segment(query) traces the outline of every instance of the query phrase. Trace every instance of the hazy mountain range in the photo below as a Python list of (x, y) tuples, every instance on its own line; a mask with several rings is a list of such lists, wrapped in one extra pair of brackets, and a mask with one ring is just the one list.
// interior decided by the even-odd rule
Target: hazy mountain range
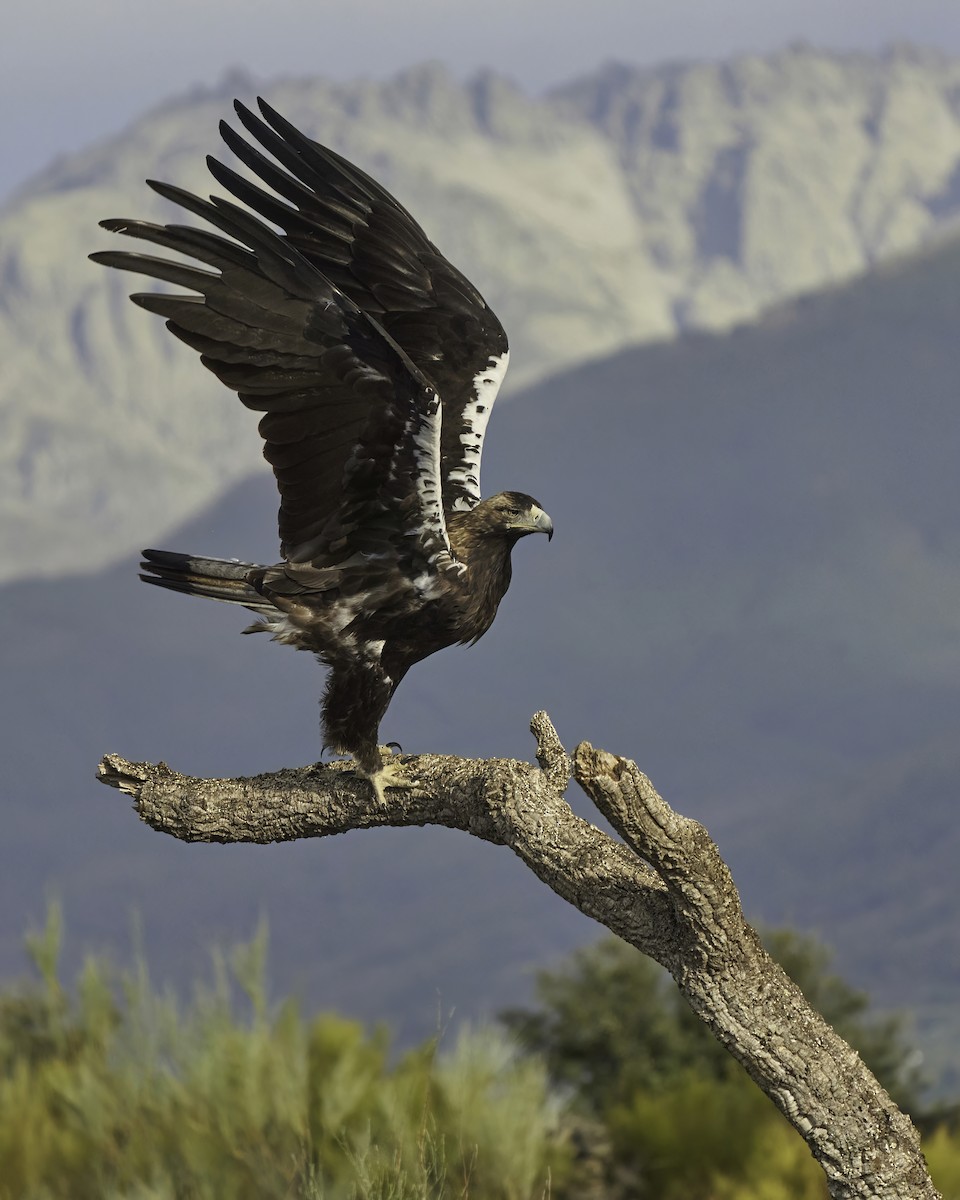
[(902, 47), (881, 57), (830, 54), (798, 46), (778, 55), (642, 70), (613, 65), (536, 100), (492, 73), (461, 85), (438, 66), (426, 66), (385, 82), (334, 84), (314, 79), (263, 85), (237, 75), (150, 112), (114, 138), (58, 161), (23, 187), (0, 215), (0, 579), (95, 568), (160, 535), (255, 469), (260, 455), (250, 418), (161, 327), (125, 300), (131, 281), (93, 267), (85, 254), (112, 241), (95, 226), (105, 216), (159, 216), (170, 211), (141, 182), (149, 175), (207, 192), (204, 154), (219, 151), (215, 125), (235, 94), (249, 101), (259, 89), (291, 119), (375, 173), (419, 216), (437, 243), (475, 280), (502, 317), (514, 342), (512, 389), (594, 356), (691, 328), (726, 329), (787, 296), (851, 276), (884, 257), (917, 247), (954, 220), (960, 201), (960, 62)]
[[(960, 476), (957, 465), (960, 298), (960, 240), (947, 240), (844, 286), (781, 305), (753, 324), (725, 333), (687, 332), (671, 343), (638, 347), (568, 370), (514, 397), (490, 424), (484, 488), (521, 487), (542, 500), (557, 524), (554, 542), (517, 547), (513, 587), (492, 630), (475, 649), (442, 653), (412, 672), (393, 703), (383, 732), (408, 749), (531, 756), (528, 716), (546, 706), (569, 745), (582, 738), (636, 758), (678, 810), (704, 820), (730, 861), (750, 916), (814, 929), (839, 949), (841, 970), (882, 1002), (915, 1010), (934, 1073), (956, 1088), (960, 975), (960, 833), (954, 812), (960, 775)], [(52, 581), (23, 580), (0, 591), (4, 827), (0, 868), (0, 971), (13, 970), (26, 915), (39, 916), (51, 885), (62, 895), (77, 947), (123, 944), (132, 906), (142, 913), (146, 943), (161, 975), (184, 979), (213, 937), (246, 934), (265, 911), (273, 928), (273, 977), (280, 990), (299, 986), (310, 1001), (397, 1022), (407, 1035), (428, 1033), (450, 1012), (483, 1013), (521, 997), (532, 968), (597, 933), (503, 852), (441, 830), (382, 831), (281, 847), (180, 846), (139, 825), (121, 798), (92, 781), (96, 760), (108, 749), (210, 775), (267, 770), (316, 758), (320, 672), (308, 657), (237, 636), (244, 619), (219, 605), (160, 594), (136, 584), (133, 557), (117, 568)], [(200, 519), (161, 543), (182, 551), (268, 558), (274, 554), (274, 487), (263, 475), (227, 494)], [(122, 472), (101, 481), (113, 504), (135, 503)]]

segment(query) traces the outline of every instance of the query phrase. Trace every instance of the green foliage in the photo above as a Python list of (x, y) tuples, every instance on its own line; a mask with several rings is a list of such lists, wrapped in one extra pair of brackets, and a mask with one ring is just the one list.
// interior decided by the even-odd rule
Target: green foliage
[(411, 1200), (472, 1197), (478, 1200), (531, 1200), (547, 1194), (551, 1172), (563, 1174), (564, 1153), (552, 1135), (558, 1109), (548, 1098), (543, 1067), (513, 1054), (501, 1033), (463, 1033), (450, 1054), (438, 1055), (429, 1043), (391, 1064), (385, 1031), (367, 1035), (358, 1024), (327, 1014), (307, 1022), (292, 1001), (271, 1009), (263, 987), (264, 932), (226, 961), (216, 959), (213, 985), (198, 990), (187, 1006), (153, 988), (144, 965), (122, 975), (90, 961), (69, 993), (57, 974), (61, 919), (54, 909), (44, 932), (29, 943), (41, 982), (0, 997), (0, 1199), (9, 1200), (267, 1200)]
[(924, 1141), (923, 1147), (932, 1179), (945, 1200), (960, 1200), (960, 1132), (955, 1125), (945, 1123), (938, 1126)]
[(555, 1082), (571, 1090), (581, 1104), (601, 1116), (615, 1103), (626, 1102), (638, 1091), (659, 1091), (665, 1082), (690, 1067), (717, 1076), (728, 1072), (729, 1056), (681, 1000), (669, 976), (646, 957), (617, 938), (605, 938), (573, 954), (558, 970), (539, 972), (535, 991), (540, 1005), (534, 1010), (510, 1010), (502, 1015), (503, 1022), (526, 1048), (544, 1057)]
[[(541, 972), (537, 982), (537, 1009), (508, 1011), (501, 1019), (522, 1044), (546, 1060), (552, 1080), (569, 1094), (572, 1106), (600, 1131), (593, 1139), (606, 1147), (594, 1171), (602, 1174), (604, 1195), (695, 1200), (702, 1198), (812, 1200), (826, 1195), (823, 1177), (799, 1136), (687, 1006), (669, 975), (618, 938), (607, 938), (574, 954), (559, 970)], [(867, 997), (830, 971), (830, 954), (812, 939), (789, 931), (772, 931), (764, 938), (769, 950), (836, 1030), (855, 1046), (897, 1101), (919, 1107), (920, 1083), (898, 1018), (872, 1018)]]
[[(155, 988), (143, 963), (122, 974), (91, 960), (68, 990), (58, 972), (61, 918), (54, 908), (44, 930), (27, 941), (39, 981), (0, 995), (0, 1200), (458, 1200), (825, 1200), (825, 1181), (801, 1139), (687, 1008), (666, 975), (622, 943), (610, 938), (574, 956), (565, 968), (540, 976), (540, 1009), (509, 1014), (505, 1022), (543, 1055), (517, 1055), (514, 1041), (498, 1030), (465, 1031), (441, 1054), (432, 1042), (394, 1058), (385, 1029), (367, 1033), (358, 1023), (330, 1014), (307, 1020), (292, 1001), (271, 1006), (264, 989), (265, 930), (228, 956), (215, 956), (212, 980), (185, 1004)], [(815, 1004), (895, 1085), (910, 1081), (909, 1060), (897, 1023), (870, 1019), (866, 998), (829, 972), (829, 958), (815, 942), (778, 932), (766, 941)], [(925, 1145), (933, 1174), (946, 1200), (960, 1200), (960, 1136), (940, 1114)]]
[(825, 1178), (803, 1142), (753, 1083), (742, 1073), (721, 1080), (689, 1071), (667, 1082), (659, 1093), (637, 1092), (628, 1105), (615, 1106), (609, 1117), (614, 1149), (626, 1195), (656, 1196), (659, 1200), (738, 1200), (761, 1195), (772, 1200), (826, 1200)]
[[(629, 1103), (636, 1091), (657, 1091), (690, 1071), (722, 1082), (740, 1072), (738, 1066), (686, 1004), (667, 972), (621, 940), (609, 936), (575, 953), (558, 969), (539, 973), (536, 988), (538, 1007), (532, 1010), (510, 1010), (502, 1015), (503, 1023), (527, 1049), (544, 1056), (554, 1082), (573, 1090), (578, 1100), (600, 1115), (617, 1103)], [(823, 1016), (857, 1050), (897, 1102), (919, 1112), (921, 1083), (899, 1017), (876, 1018), (869, 1014), (869, 998), (829, 971), (831, 954), (814, 939), (785, 929), (764, 934), (766, 947)]]

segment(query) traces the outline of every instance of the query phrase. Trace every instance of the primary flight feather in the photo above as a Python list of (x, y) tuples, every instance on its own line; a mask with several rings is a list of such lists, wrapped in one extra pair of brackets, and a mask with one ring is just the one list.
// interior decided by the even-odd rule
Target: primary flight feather
[(490, 626), (511, 579), (511, 548), (526, 533), (553, 533), (552, 520), (529, 495), (510, 491), (482, 500), (479, 479), (484, 431), (508, 362), (508, 342), (499, 321), (470, 282), (442, 256), (410, 214), (368, 174), (302, 134), (261, 99), (262, 119), (237, 101), (235, 110), (253, 142), (221, 123), (223, 140), (261, 182), (256, 184), (215, 159), (206, 160), (214, 178), (244, 205), (215, 196), (206, 201), (173, 186), (149, 181), (152, 188), (220, 231), (128, 220), (104, 220), (103, 227), (188, 256), (201, 267), (129, 251), (92, 254), (98, 263), (144, 274), (187, 289), (190, 294), (139, 293), (133, 302), (164, 317), (170, 331), (201, 354), (201, 361), (249, 407), (263, 414), (259, 427), (280, 491), (281, 563), (267, 566), (146, 549), (142, 579), (162, 587), (246, 606), (261, 618), (244, 632), (267, 631), (278, 641), (313, 652), (329, 670), (321, 710), (325, 745), (352, 756), (382, 802), (385, 787), (405, 784), (384, 761), (377, 732), (393, 693), (411, 665), (448, 645), (475, 642)]

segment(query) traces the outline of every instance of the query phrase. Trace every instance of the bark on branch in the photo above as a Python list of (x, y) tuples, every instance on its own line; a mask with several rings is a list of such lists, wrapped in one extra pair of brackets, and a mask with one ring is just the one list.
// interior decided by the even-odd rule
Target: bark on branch
[[(132, 797), (139, 816), (154, 828), (185, 841), (272, 842), (331, 835), (373, 826), (445, 825), (510, 848), (560, 896), (665, 966), (692, 1007), (805, 1139), (826, 1174), (831, 1197), (934, 1200), (939, 1196), (928, 1177), (916, 1131), (853, 1051), (806, 1002), (799, 990), (763, 949), (755, 932), (744, 920), (736, 887), (715, 845), (701, 824), (674, 813), (634, 763), (581, 742), (570, 759), (545, 712), (532, 718), (539, 768), (513, 759), (474, 760), (432, 755), (397, 758), (412, 788), (388, 791), (385, 805), (378, 804), (368, 783), (339, 762), (238, 779), (202, 779), (187, 777), (162, 764), (130, 763), (116, 755), (106, 755), (98, 768), (101, 781)], [(572, 776), (624, 841), (619, 842), (575, 814), (563, 797)]]

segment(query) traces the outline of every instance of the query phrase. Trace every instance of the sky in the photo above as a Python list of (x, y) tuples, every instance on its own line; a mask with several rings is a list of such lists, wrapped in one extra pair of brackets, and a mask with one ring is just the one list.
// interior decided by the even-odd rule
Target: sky
[(198, 84), (212, 84), (235, 66), (264, 81), (290, 74), (382, 78), (423, 60), (441, 60), (463, 78), (484, 67), (502, 71), (533, 93), (584, 73), (611, 59), (643, 64), (678, 58), (717, 58), (743, 51), (765, 52), (801, 40), (826, 48), (875, 50), (904, 39), (960, 56), (960, 2), (956, 0), (472, 0), (212, 0), (5, 0), (0, 67), (0, 199), (59, 154), (80, 148), (121, 128), (153, 104)]

